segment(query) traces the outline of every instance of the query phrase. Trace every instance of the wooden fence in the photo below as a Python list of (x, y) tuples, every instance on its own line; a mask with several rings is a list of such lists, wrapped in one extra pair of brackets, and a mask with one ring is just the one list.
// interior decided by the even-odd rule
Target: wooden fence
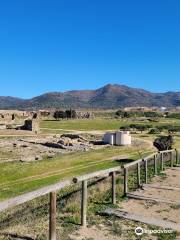
[[(137, 184), (136, 188), (140, 187), (143, 182), (148, 184), (148, 166), (154, 167), (153, 175), (156, 175), (160, 166), (160, 171), (164, 170), (164, 164), (170, 163), (169, 166), (172, 167), (175, 165), (178, 165), (179, 160), (178, 151), (177, 149), (173, 149), (154, 153), (144, 159), (140, 159), (124, 165), (123, 167), (120, 166), (103, 170), (80, 176), (55, 184), (47, 186), (31, 192), (0, 202), (0, 212), (27, 202), (34, 199), (47, 194), (50, 194), (49, 220), (49, 240), (56, 240), (56, 192), (60, 190), (73, 184), (82, 183), (81, 210), (81, 225), (85, 227), (87, 223), (86, 224), (87, 215), (88, 185), (88, 181), (98, 177), (111, 177), (111, 181), (112, 185), (111, 190), (112, 200), (112, 204), (116, 204), (116, 174), (120, 174), (124, 176), (124, 194), (126, 197), (129, 191), (128, 186), (128, 180), (130, 169), (136, 169), (137, 176), (136, 177)], [(153, 166), (152, 163), (152, 158), (153, 160)], [(159, 159), (160, 164), (158, 162)]]

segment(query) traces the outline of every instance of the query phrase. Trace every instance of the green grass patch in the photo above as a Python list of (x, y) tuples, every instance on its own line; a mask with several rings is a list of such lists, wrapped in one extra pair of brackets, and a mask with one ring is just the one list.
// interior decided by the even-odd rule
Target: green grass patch
[[(95, 118), (93, 119), (85, 119), (65, 120), (56, 121), (54, 120), (42, 120), (40, 123), (40, 128), (54, 129), (59, 130), (75, 130), (83, 131), (104, 130), (113, 130), (121, 128), (119, 127), (127, 126), (133, 123), (134, 124), (147, 124), (147, 122), (137, 121), (132, 120), (131, 118), (127, 119), (113, 119), (115, 118), (109, 119), (99, 118)], [(159, 122), (151, 122), (152, 127), (165, 126), (165, 125), (170, 124), (173, 126), (179, 126), (180, 124), (180, 120), (168, 119), (160, 119)]]
[(118, 161), (114, 161), (112, 158), (115, 156), (120, 156), (126, 153), (130, 154), (130, 159), (137, 159), (136, 150), (132, 147), (114, 147), (116, 146), (95, 150), (91, 150), (87, 152), (80, 152), (67, 154), (60, 156), (55, 157), (52, 159), (46, 159), (38, 162), (22, 163), (18, 162), (10, 163), (0, 163), (1, 170), (0, 175), (0, 199), (5, 199), (11, 197), (30, 191), (34, 190), (47, 185), (52, 184), (65, 179), (99, 170), (125, 164), (127, 161), (126, 159)]

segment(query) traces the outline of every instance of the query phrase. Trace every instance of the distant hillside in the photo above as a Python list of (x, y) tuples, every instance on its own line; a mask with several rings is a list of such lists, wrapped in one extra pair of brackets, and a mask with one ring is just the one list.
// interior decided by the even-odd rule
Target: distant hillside
[(1, 97), (0, 95), (0, 109), (7, 109), (11, 108), (12, 109), (16, 109), (20, 107), (20, 106), (24, 106), (25, 104), (25, 100), (21, 100), (23, 99), (7, 96), (9, 97)]
[(9, 97), (0, 97), (0, 109), (32, 109), (55, 108), (65, 107), (78, 108), (104, 108), (106, 109), (123, 107), (130, 106), (165, 106), (167, 107), (180, 106), (180, 92), (154, 93), (149, 92), (142, 89), (131, 88), (123, 85), (113, 85), (109, 84), (97, 90), (88, 90), (61, 92), (57, 92), (47, 93), (37, 97), (27, 100), (17, 98)]

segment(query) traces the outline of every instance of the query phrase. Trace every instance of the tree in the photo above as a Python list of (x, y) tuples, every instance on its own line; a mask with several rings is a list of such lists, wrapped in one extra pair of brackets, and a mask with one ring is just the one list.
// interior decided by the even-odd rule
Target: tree
[(119, 117), (124, 117), (124, 111), (120, 110), (119, 110), (117, 111), (116, 111), (115, 115)]
[(173, 143), (174, 143), (172, 135), (167, 135), (169, 136), (162, 136), (158, 138), (155, 139), (153, 143), (154, 146), (160, 151), (172, 149)]
[(75, 110), (69, 109), (71, 110), (66, 110), (66, 117), (72, 119), (73, 117), (73, 119), (77, 117), (77, 114)]
[(135, 128), (136, 130), (136, 124), (130, 124), (129, 127), (134, 130)]
[(58, 114), (59, 118), (64, 119), (66, 118), (66, 112), (62, 111), (58, 111)]
[(123, 118), (129, 118), (131, 115), (132, 114), (126, 111), (120, 110), (119, 110), (114, 114), (117, 116)]
[(127, 112), (124, 112), (124, 118), (129, 118), (130, 116), (131, 115)]
[(53, 116), (57, 121), (59, 118), (59, 111), (55, 111), (53, 115)]
[(152, 117), (153, 118), (160, 117), (163, 115), (157, 112), (151, 111), (153, 112), (149, 111), (148, 112), (144, 112), (145, 117), (149, 118)]
[(38, 115), (37, 113), (33, 113), (33, 119), (37, 119)]
[(123, 126), (119, 128), (121, 129), (119, 130), (126, 131), (130, 131), (130, 127), (128, 126)]
[(74, 118), (78, 117), (77, 116), (77, 114), (75, 110), (70, 109), (70, 110), (63, 111), (59, 110), (57, 110), (54, 112), (53, 116), (56, 120), (63, 119), (67, 118), (67, 119), (71, 118), (69, 119)]
[(12, 120), (15, 120), (15, 114), (13, 112), (12, 116)]
[(137, 125), (136, 128), (137, 130), (141, 131), (141, 133), (147, 129), (148, 128), (144, 125)]
[(71, 110), (71, 118), (75, 119), (76, 117), (77, 119), (77, 114), (75, 110)]
[(58, 111), (58, 110), (54, 112), (53, 116), (56, 120), (60, 120), (58, 119), (63, 118), (61, 119), (66, 118), (66, 113), (63, 111)]
[(128, 126), (132, 129), (137, 129), (135, 130), (141, 131), (141, 133), (144, 131), (149, 129), (152, 128), (152, 125), (148, 124), (143, 124), (145, 125), (141, 124), (131, 124)]

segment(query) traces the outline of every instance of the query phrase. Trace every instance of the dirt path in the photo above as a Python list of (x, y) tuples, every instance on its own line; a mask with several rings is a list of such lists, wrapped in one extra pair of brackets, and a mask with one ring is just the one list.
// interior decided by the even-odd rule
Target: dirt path
[[(136, 228), (141, 227), (144, 229), (152, 229), (152, 227), (142, 223), (115, 217), (115, 223), (111, 220), (107, 220), (108, 222), (94, 226), (86, 228), (82, 228), (75, 232), (69, 239), (76, 240), (82, 240), (86, 239), (99, 240), (122, 240), (137, 239), (158, 240), (158, 234), (155, 236), (151, 234), (143, 234), (143, 238), (138, 238), (138, 236), (134, 234)], [(163, 220), (174, 223), (180, 226), (180, 205), (176, 206), (172, 204), (160, 203), (150, 201), (130, 199), (128, 199), (119, 203), (119, 210), (134, 214), (139, 215), (146, 218), (154, 218), (157, 220)], [(153, 178), (151, 185), (157, 186), (157, 184), (164, 186), (171, 186), (171, 188), (180, 188), (180, 181), (179, 183), (180, 175), (180, 168), (174, 169), (169, 169), (165, 171), (166, 177), (156, 176), (158, 177)], [(180, 200), (180, 191), (165, 190), (159, 189), (149, 188), (145, 190), (139, 190), (135, 192), (144, 196), (147, 196), (170, 199), (174, 201)], [(154, 229), (158, 229), (158, 227), (154, 226)], [(180, 239), (177, 235), (176, 239)], [(116, 227), (114, 230), (114, 223)], [(170, 239), (174, 239), (176, 238), (169, 238)]]
[[(130, 213), (140, 214), (143, 216), (157, 218), (155, 219), (167, 220), (180, 225), (180, 205), (171, 204), (142, 200), (129, 199), (129, 200), (123, 202), (119, 205), (121, 209)], [(180, 181), (179, 183), (180, 176), (180, 172), (177, 167), (177, 169), (169, 169), (164, 172), (166, 174), (165, 177), (156, 176), (153, 180), (149, 187), (147, 183), (147, 188), (144, 189), (146, 190), (138, 190), (133, 193), (136, 194), (146, 197), (148, 197), (162, 199), (169, 200), (173, 202), (177, 202), (180, 201), (180, 191), (177, 189), (180, 189)], [(171, 190), (164, 189), (160, 189), (163, 188), (163, 185), (165, 189), (169, 186)], [(158, 185), (162, 188), (157, 188)], [(153, 188), (153, 186), (156, 187), (156, 188)]]

